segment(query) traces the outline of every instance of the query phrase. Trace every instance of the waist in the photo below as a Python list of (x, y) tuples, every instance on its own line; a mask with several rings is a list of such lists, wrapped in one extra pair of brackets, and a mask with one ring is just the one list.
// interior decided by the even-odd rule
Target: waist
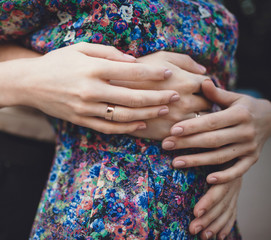
[(134, 137), (129, 135), (123, 134), (103, 134), (90, 129), (78, 126), (71, 123), (55, 119), (53, 122), (55, 126), (57, 135), (57, 144), (62, 146), (67, 149), (71, 149), (80, 148), (85, 152), (93, 150), (97, 152), (109, 152), (117, 154), (136, 154), (153, 155), (157, 156), (162, 155), (167, 155), (171, 157), (175, 157), (180, 155), (184, 155), (199, 152), (204, 150), (200, 149), (185, 149), (170, 151), (163, 150), (161, 145), (161, 141), (144, 138)]

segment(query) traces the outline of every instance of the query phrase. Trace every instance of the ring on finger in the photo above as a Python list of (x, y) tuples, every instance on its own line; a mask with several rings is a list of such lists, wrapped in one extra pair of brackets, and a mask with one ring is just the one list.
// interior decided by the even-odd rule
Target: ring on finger
[(108, 104), (107, 109), (106, 107), (105, 119), (108, 120), (113, 120), (113, 118), (115, 107), (114, 105)]

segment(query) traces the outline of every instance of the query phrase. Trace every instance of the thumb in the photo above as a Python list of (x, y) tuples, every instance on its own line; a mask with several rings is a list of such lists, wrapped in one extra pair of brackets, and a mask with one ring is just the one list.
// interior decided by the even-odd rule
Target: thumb
[(202, 86), (202, 91), (206, 98), (211, 101), (221, 106), (226, 107), (230, 106), (231, 105), (237, 100), (240, 98), (240, 94), (221, 89), (216, 87), (212, 81), (208, 79), (208, 80), (203, 81)]
[(130, 55), (122, 53), (121, 51), (112, 46), (106, 46), (101, 44), (97, 44), (82, 42), (83, 43), (79, 43), (72, 46), (75, 50), (77, 50), (86, 55), (92, 57), (102, 58), (114, 61), (129, 62), (135, 62), (136, 60), (136, 58)]

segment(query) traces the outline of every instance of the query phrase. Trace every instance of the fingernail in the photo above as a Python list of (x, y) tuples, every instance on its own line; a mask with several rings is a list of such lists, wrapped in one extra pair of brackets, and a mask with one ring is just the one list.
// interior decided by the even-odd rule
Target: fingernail
[(202, 65), (198, 64), (198, 67), (201, 72), (204, 73), (206, 72), (206, 68)]
[(135, 60), (137, 59), (131, 55), (127, 54), (123, 54), (124, 56), (125, 57), (130, 60), (136, 61)]
[(212, 237), (213, 233), (210, 231), (209, 231), (205, 233), (207, 239), (210, 239)]
[(165, 115), (169, 113), (169, 109), (166, 107), (165, 107), (161, 109), (160, 110), (158, 113), (159, 116), (161, 116)]
[(226, 238), (226, 235), (224, 234), (218, 239), (223, 240)]
[(164, 75), (165, 79), (169, 78), (172, 74), (172, 71), (167, 69), (164, 73)]
[(171, 141), (167, 141), (163, 143), (162, 146), (164, 149), (173, 149), (175, 147), (175, 143)]
[(169, 101), (171, 102), (175, 102), (179, 100), (180, 98), (181, 97), (177, 94), (174, 94), (170, 99)]
[(198, 218), (199, 218), (204, 215), (206, 211), (202, 209), (202, 211), (201, 209), (198, 213)]
[(202, 226), (199, 226), (195, 228), (195, 234), (197, 234), (203, 229)]
[(180, 161), (174, 161), (174, 167), (179, 168), (184, 167), (186, 163), (184, 161), (178, 160)]
[(217, 178), (213, 177), (212, 176), (209, 180), (208, 178), (208, 183), (209, 183), (213, 184), (217, 182)]
[(137, 130), (142, 130), (147, 128), (147, 126), (145, 125), (139, 125), (137, 128)]
[(183, 128), (181, 127), (174, 127), (171, 132), (171, 133), (173, 136), (180, 135), (183, 133)]

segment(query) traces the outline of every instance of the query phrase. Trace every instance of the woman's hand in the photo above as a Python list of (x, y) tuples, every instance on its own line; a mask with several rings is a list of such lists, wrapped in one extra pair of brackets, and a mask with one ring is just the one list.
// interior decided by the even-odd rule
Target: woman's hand
[(204, 81), (202, 88), (203, 92), (208, 99), (227, 109), (177, 123), (172, 127), (171, 132), (173, 136), (166, 138), (163, 142), (164, 148), (169, 150), (168, 145), (168, 141), (172, 146), (170, 150), (184, 148), (212, 148), (209, 151), (202, 153), (177, 157), (173, 162), (173, 167), (180, 168), (204, 165), (222, 164), (235, 159), (237, 162), (232, 162), (232, 166), (224, 170), (210, 174), (207, 178), (208, 183), (213, 184), (228, 182), (241, 176), (258, 160), (259, 156), (265, 142), (271, 133), (271, 104), (268, 100), (257, 99), (241, 94), (226, 91), (215, 87), (211, 81)]
[(189, 229), (192, 234), (197, 234), (201, 231), (200, 235), (202, 240), (210, 239), (215, 236), (218, 237), (215, 239), (221, 240), (225, 239), (230, 232), (236, 220), (237, 208), (237, 202), (239, 193), (241, 188), (242, 178), (238, 178), (228, 183), (213, 185), (208, 191), (200, 200), (196, 205), (194, 209), (194, 214), (196, 218), (191, 222)]
[[(130, 133), (138, 129), (144, 129), (146, 125), (142, 120), (154, 118), (168, 113), (168, 108), (165, 104), (179, 100), (178, 92), (171, 90), (158, 91), (150, 90), (137, 90), (114, 86), (108, 84), (110, 79), (125, 81), (143, 82), (149, 80), (161, 82), (172, 75), (171, 71), (164, 66), (152, 66), (141, 63), (135, 63), (135, 58), (124, 54), (112, 47), (104, 46), (95, 44), (81, 43), (53, 51), (41, 57), (28, 59), (20, 59), (1, 63), (1, 74), (5, 69), (12, 73), (13, 80), (7, 81), (4, 74), (0, 80), (1, 90), (3, 90), (0, 99), (0, 105), (4, 106), (23, 105), (37, 108), (49, 115), (69, 121), (82, 126), (88, 127), (103, 133)], [(113, 121), (108, 121), (104, 120), (107, 107), (109, 103), (116, 104)]]
[(131, 135), (159, 140), (163, 139), (170, 134), (170, 128), (177, 122), (194, 117), (194, 112), (203, 111), (211, 109), (211, 104), (204, 98), (198, 95), (201, 90), (201, 84), (207, 77), (203, 75), (205, 73), (205, 69), (199, 65), (187, 55), (160, 51), (137, 59), (137, 62), (147, 64), (153, 67), (165, 66), (172, 71), (172, 75), (165, 81), (153, 81), (135, 82), (111, 81), (111, 84), (136, 89), (150, 89), (161, 90), (168, 89), (177, 91), (180, 96), (180, 100), (169, 104), (169, 114), (153, 119), (146, 120), (147, 125), (147, 129), (135, 131)]

